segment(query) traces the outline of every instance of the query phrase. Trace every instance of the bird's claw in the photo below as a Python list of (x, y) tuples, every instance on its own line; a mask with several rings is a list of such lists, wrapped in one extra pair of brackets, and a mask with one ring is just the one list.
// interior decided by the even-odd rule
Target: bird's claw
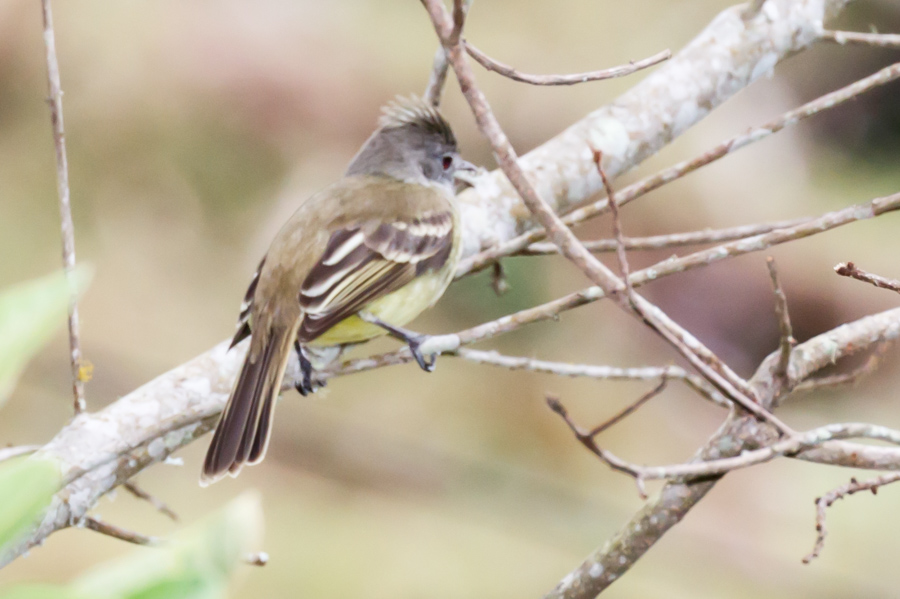
[(421, 345), (429, 338), (423, 334), (408, 338), (408, 345), (411, 352), (417, 363), (421, 369), (427, 372), (433, 372), (435, 368), (437, 353), (430, 353), (427, 361), (420, 349)]

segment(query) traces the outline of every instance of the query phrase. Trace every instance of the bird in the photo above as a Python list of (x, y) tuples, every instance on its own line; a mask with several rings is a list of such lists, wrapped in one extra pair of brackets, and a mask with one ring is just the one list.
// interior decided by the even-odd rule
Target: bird
[(433, 371), (436, 355), (424, 356), (419, 348), (428, 337), (402, 327), (436, 303), (450, 284), (461, 253), (459, 213), (455, 203), (455, 178), (477, 169), (459, 156), (457, 141), (449, 124), (436, 107), (416, 96), (398, 97), (383, 107), (376, 131), (363, 144), (340, 179), (303, 202), (276, 235), (249, 284), (229, 350), (249, 336), (249, 349), (214, 433), (202, 468), (201, 484), (205, 486), (227, 475), (236, 476), (244, 466), (258, 463), (264, 458), (270, 438), (275, 406), (291, 356), (296, 353), (302, 377), (295, 387), (303, 396), (316, 390), (311, 355), (319, 348), (355, 344), (386, 334), (405, 342), (422, 370)]

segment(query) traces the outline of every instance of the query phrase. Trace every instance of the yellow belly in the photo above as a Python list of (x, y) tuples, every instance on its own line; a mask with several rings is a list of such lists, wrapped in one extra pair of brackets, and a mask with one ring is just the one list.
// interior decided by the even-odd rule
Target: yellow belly
[[(362, 310), (391, 325), (402, 327), (415, 318), (422, 312), (433, 305), (441, 296), (450, 282), (450, 277), (445, 275), (427, 274), (415, 279), (404, 287), (369, 304)], [(341, 321), (309, 344), (316, 346), (327, 346), (362, 342), (386, 334), (384, 329), (373, 324), (366, 322), (355, 315)]]

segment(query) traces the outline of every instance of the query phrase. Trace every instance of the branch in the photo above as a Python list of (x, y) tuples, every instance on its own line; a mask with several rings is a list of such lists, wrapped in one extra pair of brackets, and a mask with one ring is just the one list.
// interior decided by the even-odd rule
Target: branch
[[(435, 51), (431, 73), (423, 97), (425, 101), (436, 107), (440, 105), (441, 97), (445, 84), (449, 66), (445, 49), (441, 46)], [(467, 14), (472, 4), (473, 0), (465, 0), (461, 8), (463, 12), (463, 16)]]
[(572, 85), (592, 81), (597, 81), (626, 76), (668, 60), (672, 55), (669, 50), (662, 51), (650, 57), (637, 61), (632, 61), (627, 64), (606, 69), (566, 75), (553, 74), (549, 75), (535, 75), (523, 73), (510, 66), (495, 60), (491, 58), (468, 42), (464, 41), (465, 51), (477, 62), (486, 69), (499, 74), (512, 80), (539, 86), (549, 86)]
[(70, 359), (73, 383), (74, 411), (77, 416), (86, 409), (84, 390), (84, 382), (91, 377), (82, 370), (82, 355), (80, 345), (79, 320), (77, 300), (78, 292), (74, 274), (76, 262), (75, 251), (74, 228), (71, 209), (67, 159), (62, 106), (62, 95), (59, 68), (56, 52), (54, 27), (50, 0), (42, 0), (42, 9), (48, 78), (49, 102), (57, 166), (57, 184), (61, 222), (62, 248), (64, 269), (68, 281), (70, 296), (68, 311), (68, 327), (70, 347)]
[(877, 287), (891, 290), (900, 293), (900, 281), (886, 278), (857, 268), (853, 262), (847, 262), (846, 264), (842, 263), (837, 265), (834, 269), (839, 276), (851, 277), (861, 281), (867, 282)]
[[(744, 225), (719, 229), (707, 229), (699, 231), (666, 234), (646, 237), (622, 237), (621, 244), (626, 250), (656, 250), (695, 245), (718, 243), (743, 239), (781, 229), (793, 227), (807, 222), (810, 218), (803, 218), (767, 223)], [(533, 256), (559, 253), (558, 247), (550, 243), (536, 242), (514, 255), (519, 256)], [(591, 252), (599, 253), (617, 251), (619, 245), (615, 239), (601, 239), (603, 240), (582, 241), (582, 245)]]
[(677, 366), (655, 367), (621, 368), (605, 366), (550, 362), (531, 358), (502, 355), (495, 351), (483, 351), (462, 348), (458, 350), (457, 355), (469, 362), (496, 366), (513, 370), (521, 370), (551, 374), (569, 377), (582, 377), (605, 380), (680, 380), (716, 405), (730, 409), (731, 403), (704, 379)]
[(159, 539), (121, 528), (103, 521), (91, 516), (88, 516), (82, 519), (81, 524), (86, 528), (102, 534), (128, 543), (146, 546), (155, 546), (161, 543)]
[(827, 535), (826, 516), (827, 509), (838, 500), (858, 492), (867, 490), (876, 495), (879, 487), (900, 481), (900, 473), (891, 473), (866, 481), (860, 482), (852, 478), (849, 484), (843, 485), (816, 499), (817, 512), (816, 523), (817, 539), (813, 551), (803, 559), (803, 563), (808, 564), (820, 555)]
[(174, 521), (179, 521), (179, 517), (166, 503), (145, 491), (141, 488), (133, 481), (127, 481), (122, 485), (126, 490), (139, 499), (145, 500), (161, 513)]
[[(578, 440), (614, 470), (626, 473), (641, 481), (662, 479), (684, 481), (719, 477), (729, 472), (764, 463), (779, 457), (791, 456), (833, 441), (851, 439), (866, 439), (883, 441), (900, 446), (900, 431), (877, 425), (865, 423), (834, 423), (789, 436), (759, 449), (744, 451), (739, 455), (717, 459), (660, 466), (642, 466), (625, 461), (611, 452), (601, 449), (594, 443), (593, 438), (608, 427), (610, 423), (605, 423), (589, 431), (584, 431), (572, 421), (557, 399), (548, 399), (551, 408), (563, 418)], [(634, 411), (626, 409), (623, 415), (613, 419), (612, 424)], [(638, 406), (659, 391), (655, 391), (639, 400)]]
[[(595, 597), (621, 576), (669, 530), (684, 518), (687, 514), (712, 488), (719, 478), (693, 482), (668, 482), (659, 494), (643, 506), (605, 545), (594, 552), (577, 568), (567, 575), (544, 599), (586, 599)], [(807, 378), (820, 369), (844, 357), (900, 336), (900, 308), (863, 318), (813, 338), (794, 348), (786, 383), (776, 376), (779, 354), (774, 353), (764, 360), (751, 381), (761, 402), (768, 408), (776, 408), (788, 388)], [(730, 417), (697, 454), (692, 463), (736, 456), (775, 441), (775, 432), (750, 417)], [(893, 466), (900, 469), (900, 451), (895, 448), (870, 447), (874, 451), (866, 452), (869, 447), (853, 443), (831, 441), (819, 448), (802, 452), (797, 457), (830, 463), (866, 467), (862, 457), (890, 456)]]
[(828, 42), (844, 45), (848, 44), (897, 49), (900, 49), (900, 34), (889, 34), (867, 33), (840, 31), (824, 31), (820, 34), (819, 41)]

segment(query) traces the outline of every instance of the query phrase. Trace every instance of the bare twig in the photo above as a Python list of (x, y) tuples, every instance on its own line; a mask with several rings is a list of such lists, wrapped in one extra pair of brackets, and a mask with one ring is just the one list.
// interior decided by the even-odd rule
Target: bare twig
[(142, 489), (133, 481), (126, 481), (123, 485), (124, 488), (138, 498), (148, 502), (160, 512), (174, 521), (179, 521), (178, 515), (165, 503)]
[(886, 278), (857, 268), (853, 262), (849, 262), (838, 264), (834, 269), (838, 275), (854, 278), (871, 284), (877, 287), (891, 290), (900, 293), (900, 281)]
[(50, 0), (42, 0), (42, 9), (48, 78), (49, 102), (57, 165), (57, 182), (61, 220), (63, 263), (70, 290), (68, 321), (71, 366), (73, 381), (74, 411), (76, 416), (86, 410), (84, 384), (89, 375), (84, 371), (80, 341), (78, 307), (77, 302), (78, 292), (74, 274), (76, 262), (75, 251), (74, 226), (71, 209), (62, 103), (62, 95), (58, 62), (56, 54), (55, 37)]
[(492, 365), (513, 370), (521, 370), (553, 374), (558, 376), (591, 378), (601, 380), (680, 380), (693, 389), (720, 407), (730, 408), (731, 403), (699, 375), (689, 373), (678, 366), (623, 368), (605, 366), (552, 362), (531, 358), (503, 355), (493, 351), (485, 351), (462, 348), (456, 354), (467, 361), (479, 364)]
[(445, 51), (443, 47), (439, 47), (435, 53), (431, 73), (423, 97), (426, 102), (436, 107), (440, 105), (442, 94), (446, 80), (448, 69), (448, 65)]
[(792, 350), (796, 342), (793, 336), (793, 331), (788, 308), (786, 296), (779, 280), (775, 259), (771, 256), (766, 259), (775, 298), (775, 311), (779, 322), (780, 336), (780, 351), (778, 364), (776, 368), (775, 375), (784, 381), (788, 381), (788, 371)]
[[(423, 97), (425, 101), (436, 107), (440, 105), (441, 98), (445, 83), (449, 65), (444, 47), (440, 46), (435, 53), (431, 73)], [(464, 0), (462, 7), (464, 14), (470, 9), (473, 0)]]
[[(791, 125), (827, 109), (833, 108), (874, 88), (890, 82), (900, 77), (900, 63), (896, 63), (852, 84), (823, 96), (785, 114), (775, 120), (727, 140), (693, 159), (676, 164), (617, 192), (618, 205), (624, 205), (752, 143), (763, 139)], [(547, 234), (544, 229), (534, 229), (479, 253), (462, 261), (457, 270), (457, 278), (484, 268), (498, 259), (521, 251), (533, 243), (545, 238)], [(610, 208), (607, 199), (603, 199), (567, 213), (561, 222), (568, 226), (572, 226), (604, 213)]]
[(900, 431), (877, 425), (864, 423), (835, 423), (783, 438), (760, 449), (744, 451), (739, 455), (711, 460), (661, 466), (642, 466), (628, 462), (609, 452), (598, 447), (593, 441), (593, 431), (585, 431), (574, 424), (557, 401), (551, 402), (548, 398), (551, 408), (563, 417), (581, 442), (612, 468), (643, 480), (663, 479), (687, 481), (723, 475), (731, 471), (764, 463), (783, 456), (790, 456), (821, 445), (830, 441), (858, 438), (879, 440), (900, 446)]
[(551, 410), (562, 418), (576, 438), (581, 444), (612, 468), (632, 476), (636, 483), (639, 495), (644, 500), (647, 496), (643, 478), (633, 470), (627, 467), (622, 467), (623, 461), (614, 458), (610, 459), (611, 454), (598, 446), (595, 439), (598, 434), (622, 419), (635, 410), (641, 405), (659, 393), (665, 385), (665, 380), (657, 388), (646, 394), (630, 406), (609, 420), (590, 430), (586, 430), (574, 423), (567, 411), (557, 397), (548, 395), (546, 401)]
[(632, 304), (633, 309), (638, 310), (632, 299), (634, 292), (630, 276), (630, 271), (621, 223), (619, 209), (614, 190), (602, 166), (602, 152), (592, 148), (595, 165), (601, 178), (607, 195), (608, 203), (612, 217), (613, 237), (616, 244), (616, 255), (622, 278), (624, 282), (627, 295)]
[[(626, 250), (656, 250), (695, 245), (718, 243), (742, 239), (805, 223), (810, 218), (803, 218), (767, 223), (744, 225), (719, 229), (708, 229), (697, 231), (642, 237), (622, 237), (621, 244)], [(613, 252), (620, 246), (615, 239), (602, 239), (598, 240), (581, 241), (585, 248), (594, 253)], [(513, 255), (528, 256), (558, 254), (559, 250), (553, 243), (538, 242)]]
[[(100, 520), (95, 517), (87, 516), (82, 521), (84, 528), (89, 529), (114, 538), (130, 543), (143, 546), (154, 547), (158, 547), (164, 545), (165, 541), (159, 538), (145, 535), (118, 527)], [(267, 565), (269, 561), (269, 555), (265, 552), (247, 553), (241, 561), (247, 565), (261, 567)]]
[(823, 31), (819, 37), (820, 41), (835, 43), (842, 45), (850, 44), (897, 49), (900, 49), (900, 34), (862, 33), (858, 32), (838, 31)]
[(595, 427), (589, 433), (591, 437), (595, 437), (624, 419), (633, 413), (651, 399), (656, 396), (662, 393), (667, 384), (667, 380), (663, 378), (656, 387), (642, 396), (637, 400), (606, 421)]
[(89, 529), (114, 538), (130, 543), (145, 546), (156, 546), (161, 542), (160, 539), (124, 529), (100, 520), (96, 517), (86, 516), (82, 521), (84, 528)]
[(874, 496), (880, 487), (889, 484), (900, 481), (900, 473), (892, 473), (861, 482), (852, 477), (850, 482), (835, 489), (816, 499), (816, 524), (817, 538), (814, 548), (810, 554), (803, 558), (803, 563), (808, 564), (820, 555), (825, 543), (825, 538), (828, 534), (826, 525), (827, 509), (838, 500), (858, 492), (869, 490)]
[(553, 74), (549, 75), (536, 75), (523, 73), (510, 66), (493, 59), (467, 41), (464, 41), (465, 51), (477, 62), (486, 69), (516, 81), (541, 86), (551, 86), (572, 85), (592, 81), (596, 81), (626, 76), (668, 60), (672, 55), (669, 50), (662, 51), (650, 57), (637, 61), (631, 61), (626, 65), (622, 65), (606, 69), (566, 75)]

